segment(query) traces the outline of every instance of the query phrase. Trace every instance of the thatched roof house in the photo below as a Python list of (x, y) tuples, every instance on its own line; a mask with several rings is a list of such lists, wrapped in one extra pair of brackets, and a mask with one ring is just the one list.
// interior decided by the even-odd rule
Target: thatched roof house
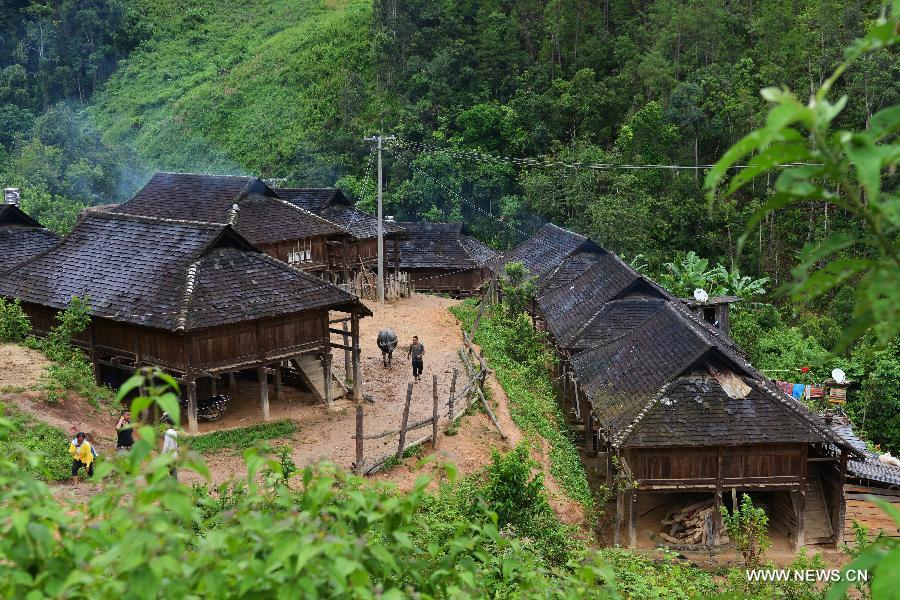
[(21, 210), (18, 206), (10, 204), (0, 204), (0, 273), (10, 269), (26, 260), (51, 248), (59, 242), (60, 236), (44, 227), (38, 222)]
[[(87, 213), (57, 247), (20, 264), (0, 277), (0, 296), (20, 299), (38, 335), (48, 332), (58, 311), (65, 309), (73, 296), (89, 298), (92, 325), (77, 342), (89, 350), (98, 375), (101, 367), (132, 369), (141, 365), (158, 365), (180, 376), (189, 388), (198, 377), (211, 377), (248, 368), (260, 369), (314, 353), (324, 358), (324, 367), (330, 373), (329, 311), (347, 311), (355, 324), (360, 316), (372, 314), (357, 298), (320, 279), (297, 270), (257, 250), (230, 225), (109, 213)], [(262, 407), (268, 418), (267, 395)]]

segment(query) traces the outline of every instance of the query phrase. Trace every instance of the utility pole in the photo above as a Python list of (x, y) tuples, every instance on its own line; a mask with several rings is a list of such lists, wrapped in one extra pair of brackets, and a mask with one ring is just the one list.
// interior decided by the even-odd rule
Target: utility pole
[(377, 144), (378, 155), (377, 196), (377, 243), (378, 248), (377, 271), (377, 301), (384, 303), (384, 246), (383, 223), (383, 184), (382, 161), (382, 153), (383, 141), (395, 140), (395, 136), (382, 136), (381, 134), (363, 139), (366, 141), (375, 141)]

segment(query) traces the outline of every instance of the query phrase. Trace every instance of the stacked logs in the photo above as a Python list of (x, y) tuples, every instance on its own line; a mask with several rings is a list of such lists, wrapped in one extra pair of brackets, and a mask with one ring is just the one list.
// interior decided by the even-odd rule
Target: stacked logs
[[(677, 505), (672, 508), (661, 521), (663, 528), (660, 537), (671, 544), (684, 545), (699, 545), (703, 546), (712, 545), (713, 527), (714, 519), (716, 518), (714, 500), (708, 499), (685, 506)], [(726, 536), (720, 536), (719, 543), (723, 544), (729, 541)]]

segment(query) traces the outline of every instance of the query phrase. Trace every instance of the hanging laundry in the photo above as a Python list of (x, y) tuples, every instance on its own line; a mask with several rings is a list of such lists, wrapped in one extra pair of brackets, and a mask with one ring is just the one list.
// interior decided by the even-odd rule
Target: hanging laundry
[(815, 399), (824, 398), (825, 392), (825, 388), (823, 387), (810, 386), (808, 396), (811, 399)]
[(778, 389), (788, 395), (792, 395), (792, 389), (793, 385), (789, 382), (783, 381), (775, 381), (776, 385)]
[(803, 384), (799, 384), (795, 383), (792, 387), (791, 395), (798, 400), (803, 398), (805, 394), (807, 386)]

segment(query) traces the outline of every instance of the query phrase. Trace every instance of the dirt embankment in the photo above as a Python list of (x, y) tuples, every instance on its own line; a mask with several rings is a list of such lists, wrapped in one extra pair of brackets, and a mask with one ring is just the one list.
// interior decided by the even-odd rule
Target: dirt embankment
[(54, 405), (46, 401), (46, 395), (41, 390), (42, 383), (49, 361), (39, 352), (21, 346), (3, 343), (0, 347), (0, 401), (15, 407), (67, 433), (82, 431), (87, 433), (100, 451), (114, 451), (115, 437), (115, 424), (117, 417), (108, 410), (98, 409), (90, 405), (86, 400), (72, 393)]

